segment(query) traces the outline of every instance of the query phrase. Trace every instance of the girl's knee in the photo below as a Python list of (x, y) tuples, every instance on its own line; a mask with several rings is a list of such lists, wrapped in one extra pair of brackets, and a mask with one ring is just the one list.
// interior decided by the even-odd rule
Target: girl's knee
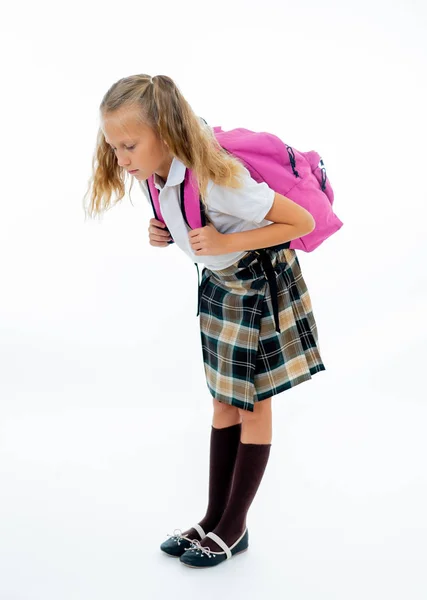
[(220, 413), (235, 414), (237, 417), (239, 409), (236, 407), (223, 402), (221, 402), (213, 398), (213, 404), (214, 410), (216, 413)]
[(242, 409), (238, 409), (239, 414), (242, 420), (247, 421), (253, 421), (264, 418), (270, 414), (271, 410), (271, 397), (261, 401), (255, 402), (253, 411)]

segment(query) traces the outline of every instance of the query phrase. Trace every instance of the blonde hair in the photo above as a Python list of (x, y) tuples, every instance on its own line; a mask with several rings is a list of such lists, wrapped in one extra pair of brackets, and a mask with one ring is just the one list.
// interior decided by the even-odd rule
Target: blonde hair
[[(167, 145), (171, 154), (181, 161), (187, 168), (192, 170), (197, 181), (202, 201), (206, 207), (207, 186), (210, 179), (216, 184), (241, 189), (242, 183), (239, 177), (243, 172), (243, 165), (238, 159), (223, 149), (217, 141), (212, 129), (203, 122), (194, 112), (172, 79), (164, 74), (152, 77), (144, 73), (123, 78), (114, 83), (106, 93), (99, 108), (102, 117), (124, 108), (138, 108), (137, 118), (151, 127), (154, 131)], [(125, 195), (125, 176), (128, 172), (118, 165), (114, 151), (105, 140), (103, 131), (99, 127), (92, 165), (92, 173), (84, 200), (84, 207), (87, 216), (93, 217), (107, 210), (120, 201)], [(112, 205), (111, 198), (113, 191), (118, 196)], [(91, 196), (87, 207), (85, 201), (91, 191)]]

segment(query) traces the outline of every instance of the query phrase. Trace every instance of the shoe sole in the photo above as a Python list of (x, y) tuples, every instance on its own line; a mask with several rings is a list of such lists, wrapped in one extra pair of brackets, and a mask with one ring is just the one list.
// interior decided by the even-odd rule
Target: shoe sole
[[(186, 567), (200, 569), (207, 568), (211, 568), (213, 567), (205, 566), (206, 567), (200, 566), (190, 565), (186, 563), (182, 562), (180, 563), (186, 566)], [(233, 554), (231, 558), (233, 558), (238, 555), (248, 550), (248, 548), (246, 548)], [(226, 561), (222, 561), (222, 563), (218, 563), (218, 564), (222, 564), (228, 560), (231, 560), (229, 559), (224, 560)]]

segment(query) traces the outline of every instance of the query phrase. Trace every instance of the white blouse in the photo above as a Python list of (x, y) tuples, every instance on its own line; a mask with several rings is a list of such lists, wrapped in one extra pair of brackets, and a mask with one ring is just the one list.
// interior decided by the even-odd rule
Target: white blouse
[[(219, 232), (224, 234), (245, 231), (255, 229), (273, 223), (264, 218), (271, 208), (273, 204), (275, 193), (265, 182), (259, 183), (252, 178), (248, 170), (244, 168), (243, 180), (245, 185), (239, 189), (218, 185), (210, 181), (208, 185), (206, 197), (207, 208), (206, 213), (208, 218)], [(155, 174), (154, 183), (159, 191), (159, 201), (163, 218), (176, 244), (193, 262), (202, 263), (210, 270), (221, 270), (233, 264), (246, 254), (247, 250), (218, 255), (195, 255), (192, 250), (188, 236), (190, 230), (181, 213), (179, 197), (180, 185), (184, 179), (186, 169), (183, 163), (174, 156), (166, 183)], [(151, 207), (151, 203), (147, 188), (146, 180), (138, 182)]]

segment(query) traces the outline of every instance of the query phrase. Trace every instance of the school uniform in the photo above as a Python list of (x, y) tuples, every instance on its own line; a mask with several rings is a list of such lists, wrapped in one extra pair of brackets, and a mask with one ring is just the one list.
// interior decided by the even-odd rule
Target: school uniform
[[(159, 200), (163, 218), (175, 242), (193, 262), (203, 264), (202, 280), (198, 288), (198, 306), (203, 360), (208, 389), (213, 397), (220, 401), (253, 412), (255, 402), (268, 398), (311, 378), (316, 373), (325, 369), (320, 353), (316, 324), (309, 295), (295, 250), (289, 248), (288, 243), (262, 250), (241, 251), (213, 256), (193, 254), (188, 235), (190, 229), (183, 217), (180, 205), (180, 187), (184, 179), (186, 169), (184, 164), (174, 156), (166, 183), (155, 173), (153, 182), (159, 191)], [(275, 193), (266, 183), (258, 183), (250, 175), (248, 170), (244, 169), (242, 189), (235, 189), (208, 182), (206, 217), (221, 234), (251, 230), (271, 224), (265, 217), (273, 204)], [(138, 181), (142, 191), (151, 205), (149, 192), (145, 181)]]

